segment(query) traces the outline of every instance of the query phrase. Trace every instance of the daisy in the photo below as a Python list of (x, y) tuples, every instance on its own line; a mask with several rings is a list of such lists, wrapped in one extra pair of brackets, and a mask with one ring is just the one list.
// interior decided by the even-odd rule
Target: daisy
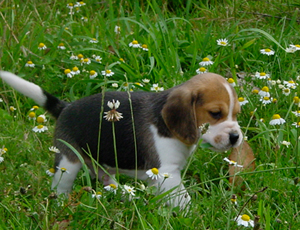
[(60, 153), (60, 150), (56, 147), (55, 146), (51, 146), (50, 148), (49, 146), (49, 151), (50, 151), (54, 153)]
[(232, 86), (235, 87), (236, 85), (236, 84), (233, 78), (228, 78), (227, 82)]
[(285, 96), (288, 96), (290, 93), (291, 92), (289, 88), (284, 88), (283, 87), (282, 92)]
[(198, 64), (201, 66), (208, 66), (213, 64), (213, 63), (208, 57), (204, 57), (206, 58), (203, 58), (201, 62)]
[(197, 69), (196, 72), (198, 74), (202, 74), (207, 72), (207, 69), (205, 67), (201, 67)]
[(96, 71), (92, 70), (90, 72), (89, 78), (90, 76), (90, 79), (95, 79), (93, 78), (97, 77), (98, 73)]
[(25, 67), (29, 67), (34, 68), (35, 66), (35, 64), (31, 61), (27, 61), (27, 64), (26, 62)]
[(37, 120), (38, 123), (43, 123), (47, 121), (47, 120), (45, 116), (46, 115), (39, 115), (36, 120)]
[(15, 111), (17, 109), (13, 106), (10, 106), (9, 109), (11, 112)]
[(117, 88), (118, 88), (118, 84), (116, 83), (112, 83), (112, 87)]
[(288, 47), (285, 49), (286, 54), (287, 53), (294, 53), (298, 50), (294, 47), (290, 47), (292, 46)]
[(292, 111), (292, 112), (296, 117), (300, 117), (300, 110), (296, 111)]
[(262, 49), (259, 51), (263, 54), (270, 56), (270, 55), (274, 55), (275, 53), (276, 52), (272, 50), (267, 48), (268, 49)]
[(149, 89), (152, 91), (158, 92), (159, 91), (164, 91), (164, 88), (163, 87), (159, 87), (158, 84), (153, 84), (151, 88)]
[(286, 87), (290, 88), (295, 89), (298, 84), (296, 83), (292, 80), (288, 81), (285, 81), (283, 82), (285, 86), (286, 84)]
[(249, 226), (254, 227), (254, 221), (250, 219), (251, 218), (247, 215), (245, 214), (243, 215), (239, 215), (236, 219), (237, 225), (239, 226), (243, 226), (247, 227)]
[(258, 94), (262, 97), (270, 97), (269, 88), (266, 86), (264, 86), (259, 92)]
[(79, 2), (78, 2), (73, 6), (76, 7), (80, 7), (85, 5), (87, 4), (82, 1)]
[(157, 168), (153, 168), (151, 169), (147, 171), (146, 170), (146, 174), (152, 179), (155, 179), (156, 180), (160, 178), (161, 178), (162, 175), (160, 174), (158, 169)]
[(67, 77), (72, 78), (73, 76), (72, 71), (69, 69), (65, 69), (64, 72), (65, 75), (66, 73)]
[(80, 63), (81, 61), (81, 64), (90, 64), (91, 62), (92, 61), (88, 58), (83, 58), (85, 59), (81, 59)]
[(144, 51), (148, 51), (148, 46), (145, 44), (144, 43), (141, 47)]
[(280, 143), (288, 148), (291, 143), (287, 141), (283, 141)]
[(60, 43), (57, 47), (58, 49), (65, 50), (66, 48), (64, 45), (64, 43)]
[(73, 9), (74, 7), (73, 3), (68, 3), (67, 6), (69, 9)]
[(271, 121), (268, 123), (271, 125), (281, 125), (285, 123), (286, 121), (282, 118), (281, 118), (279, 114), (274, 114)]
[(90, 43), (98, 43), (98, 40), (96, 38), (92, 38), (89, 42)]
[(255, 77), (259, 79), (266, 79), (270, 77), (270, 75), (265, 73), (266, 72), (256, 72)]
[(99, 192), (97, 192), (94, 194), (92, 194), (92, 198), (95, 198), (100, 199), (102, 197), (102, 193), (98, 191)]
[(104, 187), (104, 188), (106, 191), (113, 192), (115, 195), (117, 190), (118, 189), (116, 185), (115, 184), (111, 184)]
[(298, 44), (295, 45), (291, 44), (290, 47), (296, 50), (300, 50), (300, 45)]
[(119, 61), (125, 63), (125, 60), (123, 58), (119, 58)]
[(259, 92), (259, 90), (257, 89), (253, 89), (252, 92), (254, 94), (258, 94)]
[(114, 98), (111, 103), (111, 101), (108, 101), (107, 105), (111, 110), (107, 112), (104, 112), (105, 116), (103, 117), (108, 121), (112, 122), (119, 121), (122, 117), (123, 119), (122, 113), (120, 113), (116, 110), (119, 108), (120, 104), (120, 102), (118, 100), (115, 102)]
[(88, 22), (88, 18), (86, 17), (81, 17), (81, 20), (84, 22)]
[(1, 164), (4, 160), (4, 159), (1, 155), (0, 157), (0, 162)]
[(163, 173), (161, 174), (165, 179), (172, 178), (173, 178), (172, 175), (173, 174), (167, 173)]
[(56, 166), (56, 168), (62, 172), (62, 173), (66, 173), (65, 172), (69, 174), (69, 170), (68, 172), (67, 169), (63, 167)]
[(78, 54), (77, 57), (77, 59), (82, 60), (84, 59), (84, 56), (82, 54)]
[(116, 34), (120, 34), (121, 30), (122, 29), (118, 26), (115, 26), (114, 31)]
[(46, 173), (48, 176), (54, 176), (55, 172), (55, 169), (53, 168), (51, 168), (47, 170)]
[(40, 50), (43, 50), (47, 48), (45, 44), (44, 43), (40, 43), (38, 46), (39, 51)]
[(242, 165), (236, 164), (238, 163), (234, 161), (229, 159), (226, 157), (222, 159), (227, 162), (231, 165), (233, 165), (237, 167), (244, 167)]
[(70, 57), (71, 60), (78, 60), (78, 56), (75, 56), (73, 53)]
[(217, 45), (224, 46), (228, 46), (229, 44), (228, 45), (228, 40), (226, 39), (218, 39), (217, 41)]
[(272, 98), (268, 97), (262, 97), (260, 100), (264, 106), (265, 105), (270, 104), (272, 102)]
[(48, 130), (48, 128), (46, 126), (42, 125), (37, 125), (39, 126), (35, 126), (32, 130), (32, 131), (40, 133)]
[(135, 196), (135, 192), (134, 188), (126, 185), (122, 186), (124, 187), (124, 191), (128, 193), (133, 196)]
[(114, 75), (114, 71), (113, 73), (110, 69), (108, 69), (104, 71), (101, 71), (101, 74), (104, 76), (109, 77)]
[(29, 110), (32, 111), (39, 109), (39, 106), (36, 105), (34, 106)]
[(297, 128), (299, 128), (300, 126), (300, 122), (295, 122), (291, 124)]
[(240, 106), (242, 106), (248, 103), (249, 101), (242, 97), (239, 97), (238, 99)]
[(296, 104), (299, 104), (300, 102), (300, 100), (298, 96), (296, 96), (293, 98), (293, 102)]
[(101, 63), (102, 58), (99, 56), (93, 55), (93, 59), (94, 58), (96, 62)]
[(30, 112), (28, 115), (28, 119), (31, 120), (36, 120), (36, 116), (35, 112)]
[(146, 79), (142, 79), (142, 82), (146, 84), (150, 82), (150, 80), (145, 78)]
[(137, 40), (133, 40), (130, 44), (129, 42), (129, 47), (137, 48), (141, 48), (141, 47)]

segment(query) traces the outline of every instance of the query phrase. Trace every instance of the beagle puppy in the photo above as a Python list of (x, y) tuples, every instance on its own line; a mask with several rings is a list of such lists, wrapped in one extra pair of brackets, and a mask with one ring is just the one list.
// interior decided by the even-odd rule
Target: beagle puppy
[[(9, 72), (0, 71), (1, 78), (19, 92), (31, 98), (38, 104), (50, 112), (57, 120), (54, 138), (54, 145), (61, 151), (55, 155), (55, 173), (52, 186), (59, 194), (71, 192), (74, 180), (82, 165), (76, 154), (66, 145), (59, 140), (63, 140), (73, 146), (81, 155), (89, 169), (103, 181), (104, 185), (115, 184), (114, 175), (118, 172), (144, 180), (150, 181), (150, 185), (157, 186), (159, 192), (162, 193), (172, 189), (168, 196), (170, 199), (169, 204), (183, 208), (190, 203), (190, 197), (182, 184), (181, 171), (184, 167), (188, 158), (196, 148), (199, 140), (210, 145), (212, 150), (223, 151), (239, 146), (243, 138), (237, 119), (240, 108), (236, 93), (222, 76), (211, 73), (207, 73), (195, 76), (186, 82), (180, 85), (159, 93), (147, 92), (107, 92), (94, 95), (69, 103), (62, 101), (45, 91), (37, 85), (27, 81)], [(122, 118), (114, 123), (116, 154), (114, 148), (112, 122), (106, 120), (103, 113), (111, 110), (107, 104), (113, 100), (121, 102), (117, 112), (122, 113)], [(152, 181), (147, 175), (146, 171), (155, 167), (162, 173), (168, 173), (172, 175), (169, 179), (161, 178)], [(203, 135), (201, 127), (206, 124), (210, 124), (207, 130)], [(60, 168), (65, 168), (69, 172), (62, 175)], [(94, 160), (104, 167), (95, 168)], [(114, 158), (117, 153), (117, 160)]]

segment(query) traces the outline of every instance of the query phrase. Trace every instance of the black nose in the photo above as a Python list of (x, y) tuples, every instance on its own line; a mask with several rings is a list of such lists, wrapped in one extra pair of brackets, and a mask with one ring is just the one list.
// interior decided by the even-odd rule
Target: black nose
[(236, 143), (239, 138), (239, 134), (237, 133), (230, 133), (229, 136), (230, 143), (233, 145)]

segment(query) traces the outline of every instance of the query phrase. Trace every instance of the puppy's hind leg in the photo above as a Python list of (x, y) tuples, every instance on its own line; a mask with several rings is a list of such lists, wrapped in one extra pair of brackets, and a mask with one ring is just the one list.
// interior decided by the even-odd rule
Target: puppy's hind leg
[(81, 162), (79, 160), (75, 162), (70, 162), (72, 161), (68, 160), (66, 156), (62, 155), (58, 154), (60, 155), (56, 155), (56, 172), (55, 172), (52, 184), (52, 189), (56, 189), (58, 194), (62, 194), (63, 193), (67, 194), (71, 192), (74, 181), (78, 173), (82, 166)]

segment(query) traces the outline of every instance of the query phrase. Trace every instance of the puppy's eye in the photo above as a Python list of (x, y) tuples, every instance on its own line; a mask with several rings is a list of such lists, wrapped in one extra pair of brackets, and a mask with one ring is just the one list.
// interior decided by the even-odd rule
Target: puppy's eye
[(211, 117), (217, 120), (221, 118), (222, 116), (222, 115), (221, 111), (215, 112), (210, 111), (209, 114), (210, 112)]

